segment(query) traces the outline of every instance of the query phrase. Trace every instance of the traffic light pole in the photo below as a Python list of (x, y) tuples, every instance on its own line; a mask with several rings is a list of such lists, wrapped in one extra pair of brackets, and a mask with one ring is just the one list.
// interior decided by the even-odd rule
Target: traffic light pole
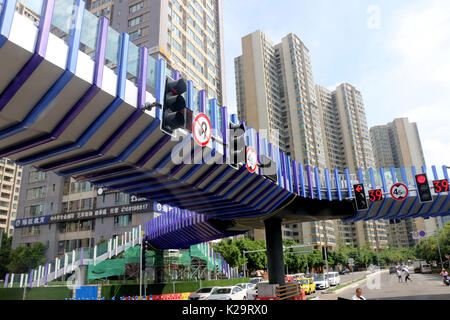
[(439, 235), (438, 231), (436, 231), (436, 235), (437, 245), (439, 253), (440, 260), (441, 264), (441, 268), (444, 269), (443, 261), (442, 257), (441, 252), (439, 241)]
[[(143, 250), (144, 244), (141, 238), (141, 245), (140, 262), (140, 286), (139, 284), (140, 292), (140, 296), (142, 296), (142, 272), (143, 274), (142, 266)], [(142, 238), (142, 235), (139, 236)]]

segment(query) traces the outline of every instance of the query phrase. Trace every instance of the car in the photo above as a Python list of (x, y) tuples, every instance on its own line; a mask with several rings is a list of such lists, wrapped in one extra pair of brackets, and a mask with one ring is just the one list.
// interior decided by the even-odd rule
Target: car
[(258, 285), (261, 284), (265, 284), (270, 282), (268, 281), (261, 281), (261, 282), (257, 284), (252, 288), (248, 290), (247, 291), (247, 296), (248, 300), (255, 300), (255, 299), (258, 295)]
[(253, 277), (255, 278), (251, 278), (249, 281), (249, 283), (256, 284), (263, 281), (265, 279), (262, 277)]
[(423, 274), (430, 274), (432, 273), (432, 269), (431, 269), (430, 265), (426, 264), (422, 264), (420, 271)]
[(299, 279), (299, 284), (300, 282), (301, 288), (306, 292), (304, 293), (309, 295), (316, 292), (316, 285), (313, 280), (312, 278), (301, 278), (303, 279)]
[(211, 292), (217, 287), (205, 287), (199, 289), (188, 297), (188, 300), (206, 300), (211, 294)]
[(247, 299), (249, 299), (248, 293), (256, 286), (256, 284), (248, 283), (240, 283), (235, 285), (238, 286), (245, 290), (246, 291)]
[(227, 287), (216, 287), (211, 293), (207, 300), (247, 300), (247, 295), (245, 290), (238, 286), (231, 286)]
[(338, 273), (341, 275), (345, 275), (350, 273), (351, 271), (349, 269), (346, 269), (342, 270)]
[(328, 279), (331, 286), (336, 286), (340, 284), (340, 277), (338, 273), (336, 272), (329, 272), (328, 275)]
[(396, 274), (397, 272), (397, 268), (395, 267), (390, 267), (389, 272), (389, 274)]
[(330, 286), (328, 277), (325, 275), (318, 275), (316, 278), (315, 276), (313, 281), (314, 281), (316, 285), (316, 288), (320, 290), (328, 289)]

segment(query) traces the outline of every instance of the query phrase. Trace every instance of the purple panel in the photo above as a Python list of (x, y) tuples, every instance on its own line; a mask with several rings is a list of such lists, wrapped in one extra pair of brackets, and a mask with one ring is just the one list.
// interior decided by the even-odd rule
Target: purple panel
[(39, 31), (35, 51), (39, 56), (45, 57), (47, 48), (49, 35), (51, 26), (51, 21), (52, 19), (55, 0), (48, 0), (43, 2), (44, 3), (40, 21), (39, 26)]
[(202, 113), (206, 113), (206, 92), (205, 90), (201, 90), (200, 92), (199, 90), (199, 112)]
[(287, 179), (286, 164), (285, 153), (281, 151), (280, 154), (281, 165), (283, 180), (283, 185), (286, 190), (290, 190), (289, 189), (287, 185)]
[(9, 273), (7, 273), (4, 280), (4, 288), (7, 288), (9, 277)]
[(100, 19), (98, 37), (96, 47), (97, 45), (95, 57), (94, 61), (95, 61), (94, 77), (93, 84), (100, 88), (102, 87), (103, 73), (105, 62), (106, 46), (109, 21), (106, 17), (101, 17)]
[[(256, 132), (256, 144), (257, 160), (259, 164), (261, 162), (260, 158), (261, 152), (260, 137), (260, 133), (258, 132)], [(258, 167), (258, 174), (261, 175), (262, 173), (262, 171), (260, 167)]]
[(84, 265), (83, 264), (83, 248), (81, 248), (80, 253), (80, 266)]
[(228, 158), (227, 156), (227, 153), (228, 151), (226, 147), (226, 143), (228, 142), (228, 134), (229, 130), (228, 119), (228, 114), (227, 107), (222, 107), (221, 110), (222, 116), (221, 118), (222, 122), (221, 127), (222, 125), (222, 137), (224, 144), (224, 157), (223, 159), (226, 164)]
[(44, 278), (44, 284), (47, 284), (48, 270), (49, 263), (47, 262), (45, 267)]
[(314, 198), (314, 194), (312, 180), (311, 166), (310, 165), (306, 165), (307, 178), (309, 193), (310, 191), (310, 196), (313, 200)]
[(31, 270), (30, 272), (29, 287), (31, 288), (32, 287), (33, 277), (33, 271), (35, 270)]
[(137, 81), (138, 93), (138, 108), (140, 109), (145, 106), (146, 98), (147, 75), (148, 53), (148, 49), (145, 47), (140, 47), (139, 58), (139, 76)]
[(179, 71), (178, 70), (174, 70), (172, 73), (172, 78), (175, 80), (179, 80), (181, 76)]
[(298, 176), (298, 168), (297, 164), (295, 160), (291, 160), (291, 165), (293, 169), (293, 173), (295, 189), (294, 192), (298, 195), (300, 195), (299, 183)]

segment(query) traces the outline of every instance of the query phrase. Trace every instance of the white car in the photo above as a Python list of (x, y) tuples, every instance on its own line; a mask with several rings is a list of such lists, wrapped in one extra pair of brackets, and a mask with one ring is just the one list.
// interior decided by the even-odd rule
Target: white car
[(211, 294), (211, 292), (217, 287), (204, 287), (206, 288), (201, 288), (189, 296), (188, 300), (206, 300)]
[(316, 289), (325, 290), (323, 289), (328, 289), (330, 286), (328, 277), (323, 275), (318, 275), (316, 278), (315, 276), (313, 281), (314, 281), (316, 285)]
[(256, 284), (261, 282), (265, 280), (264, 279), (263, 277), (254, 277), (256, 278), (251, 278), (249, 281), (249, 283)]
[(332, 286), (336, 286), (340, 284), (340, 277), (338, 272), (329, 272), (328, 275), (329, 284)]
[(247, 299), (249, 299), (249, 295), (248, 295), (251, 290), (256, 286), (256, 284), (250, 283), (238, 283), (240, 284), (236, 284), (236, 286), (241, 287), (244, 291), (245, 289), (246, 293)]
[(233, 286), (229, 287), (218, 287), (213, 290), (207, 300), (247, 300), (247, 295), (245, 290), (238, 286)]
[(261, 284), (269, 283), (269, 281), (261, 281), (261, 282), (257, 284), (252, 288), (248, 290), (247, 291), (247, 296), (248, 300), (255, 300), (255, 299), (258, 295), (258, 285)]

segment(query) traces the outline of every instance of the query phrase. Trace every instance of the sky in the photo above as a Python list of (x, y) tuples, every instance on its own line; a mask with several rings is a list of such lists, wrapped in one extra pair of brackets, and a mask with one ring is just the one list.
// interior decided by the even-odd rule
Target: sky
[(318, 84), (331, 89), (344, 82), (352, 84), (362, 92), (369, 126), (386, 124), (399, 117), (408, 117), (411, 122), (417, 122), (427, 165), (450, 165), (450, 140), (448, 136), (450, 125), (450, 1), (445, 0), (289, 0), (223, 0), (224, 16), (225, 57), (227, 90), (227, 107), (236, 110), (236, 97), (234, 75), (234, 58), (242, 54), (241, 38), (258, 29), (265, 33), (273, 43), (279, 43), (282, 37), (290, 33), (296, 34), (310, 50), (314, 81)]

